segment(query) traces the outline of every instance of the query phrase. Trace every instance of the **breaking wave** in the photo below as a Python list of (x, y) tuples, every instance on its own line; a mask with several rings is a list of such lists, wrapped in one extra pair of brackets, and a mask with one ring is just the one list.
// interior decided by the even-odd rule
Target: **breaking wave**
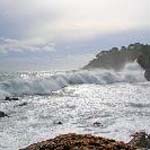
[(70, 85), (83, 84), (112, 84), (118, 82), (140, 82), (145, 81), (144, 74), (144, 72), (139, 65), (135, 62), (136, 63), (130, 63), (126, 65), (122, 71), (118, 72), (116, 72), (112, 70), (89, 70), (91, 71), (85, 70), (74, 71), (59, 73), (52, 74), (47, 72), (45, 77), (45, 73), (19, 73), (13, 76), (12, 78), (7, 75), (3, 76), (3, 80), (1, 80), (2, 76), (1, 74), (0, 77), (0, 95), (1, 97), (6, 96), (13, 96), (34, 95), (47, 95), (51, 94), (52, 91), (55, 91)]

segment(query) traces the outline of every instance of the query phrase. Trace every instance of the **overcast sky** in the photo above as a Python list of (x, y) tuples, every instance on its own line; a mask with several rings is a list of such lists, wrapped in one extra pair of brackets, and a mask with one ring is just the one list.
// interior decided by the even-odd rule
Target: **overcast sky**
[[(0, 70), (26, 69), (33, 68), (37, 69), (39, 68), (44, 69), (58, 68), (69, 64), (77, 67), (77, 62), (81, 61), (80, 65), (86, 63), (98, 50), (108, 48), (115, 46), (128, 45), (126, 44), (137, 42), (150, 43), (150, 0), (75, 0), (0, 0), (0, 66), (1, 64)], [(15, 66), (19, 63), (19, 65)]]

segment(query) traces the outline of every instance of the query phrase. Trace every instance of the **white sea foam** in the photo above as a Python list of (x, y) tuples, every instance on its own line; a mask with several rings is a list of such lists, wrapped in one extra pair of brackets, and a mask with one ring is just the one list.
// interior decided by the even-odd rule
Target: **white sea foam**
[(13, 78), (8, 77), (10, 78), (1, 81), (0, 84), (0, 95), (1, 97), (9, 95), (21, 96), (24, 95), (40, 95), (51, 94), (52, 91), (55, 91), (60, 89), (69, 85), (82, 84), (110, 84), (118, 82), (136, 82), (145, 81), (144, 75), (144, 72), (139, 65), (135, 62), (136, 63), (131, 63), (126, 65), (122, 71), (118, 72), (116, 72), (112, 70), (99, 70), (101, 69), (93, 70), (89, 70), (91, 71), (85, 70), (73, 71), (61, 73), (53, 74), (53, 76), (50, 72), (48, 75), (44, 76), (40, 75), (43, 74), (37, 75), (38, 73), (30, 75), (26, 72), (26, 76), (23, 74), (18, 74)]

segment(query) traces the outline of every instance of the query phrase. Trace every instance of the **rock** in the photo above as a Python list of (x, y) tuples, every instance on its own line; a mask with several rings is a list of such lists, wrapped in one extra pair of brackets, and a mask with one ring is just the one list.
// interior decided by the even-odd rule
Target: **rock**
[(6, 95), (5, 100), (10, 100), (10, 97), (7, 97)]
[(134, 138), (128, 143), (128, 144), (133, 147), (133, 146), (137, 148), (141, 148), (150, 149), (150, 135), (145, 133), (146, 132), (137, 132), (131, 136)]
[(149, 69), (145, 71), (144, 75), (147, 80), (150, 81), (150, 69)]
[(25, 106), (29, 103), (26, 102), (24, 102), (15, 106), (21, 106), (19, 107), (24, 106)]
[(57, 136), (56, 138), (41, 142), (36, 143), (31, 145), (26, 148), (20, 150), (146, 150), (150, 149), (150, 135), (145, 133), (146, 132), (137, 132), (131, 136), (134, 138), (129, 142), (127, 143), (116, 141), (112, 139), (105, 139), (107, 138), (93, 136), (89, 134), (82, 134), (84, 135), (78, 134), (68, 134)]
[(10, 97), (6, 96), (5, 99), (7, 101), (16, 101), (20, 99), (16, 97)]
[(102, 51), (96, 55), (96, 58), (90, 61), (87, 65), (82, 68), (84, 69), (92, 69), (96, 68), (109, 69), (113, 69), (117, 71), (122, 69), (125, 65), (125, 64), (129, 62), (133, 62), (137, 59), (141, 52), (140, 50), (137, 50), (139, 46), (139, 45), (134, 44), (136, 45), (129, 45), (128, 47), (124, 47), (124, 46), (120, 49), (119, 49), (115, 47), (109, 50), (103, 51)]
[(56, 122), (53, 123), (59, 125), (60, 125), (64, 124), (60, 121)]
[(98, 122), (94, 122), (93, 125), (96, 127), (102, 127), (103, 126), (102, 123)]
[(102, 137), (98, 137), (90, 135), (70, 134), (64, 134), (66, 135), (61, 135), (57, 137), (56, 138), (41, 142), (33, 144), (26, 148), (20, 150), (135, 150), (135, 148), (130, 146), (131, 145), (126, 144), (123, 142), (118, 142), (114, 140), (110, 139), (107, 139)]
[(63, 123), (59, 121), (60, 122), (57, 122), (58, 125), (62, 125)]
[(8, 115), (1, 111), (0, 112), (0, 118), (3, 117), (8, 117)]
[(123, 69), (126, 64), (129, 63), (136, 61), (145, 71), (145, 77), (149, 82), (150, 80), (150, 45), (144, 44), (137, 43), (133, 44), (130, 44), (128, 47), (122, 46), (121, 49), (119, 49), (115, 47), (107, 51), (102, 51), (95, 56), (97, 57), (92, 60), (85, 66), (81, 69), (93, 69), (97, 68), (108, 69), (112, 69), (116, 71)]

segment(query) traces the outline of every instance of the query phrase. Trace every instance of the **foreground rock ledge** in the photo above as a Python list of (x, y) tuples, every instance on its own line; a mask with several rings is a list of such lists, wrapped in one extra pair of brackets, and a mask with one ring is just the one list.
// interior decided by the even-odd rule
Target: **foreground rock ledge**
[(135, 148), (134, 147), (129, 145), (130, 144), (126, 144), (123, 142), (118, 142), (114, 140), (110, 139), (107, 139), (102, 137), (98, 137), (90, 135), (71, 134), (70, 134), (64, 134), (66, 135), (61, 135), (53, 139), (52, 139), (45, 141), (30, 145), (29, 147), (20, 150), (135, 150)]

